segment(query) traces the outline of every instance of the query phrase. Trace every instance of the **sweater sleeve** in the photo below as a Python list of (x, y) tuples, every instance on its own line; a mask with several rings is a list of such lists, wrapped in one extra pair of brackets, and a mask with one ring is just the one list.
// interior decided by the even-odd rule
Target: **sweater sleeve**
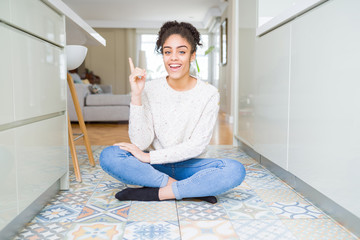
[(168, 148), (155, 150), (150, 152), (150, 158), (151, 164), (158, 164), (171, 163), (178, 162), (193, 158), (200, 155), (205, 149), (210, 142), (215, 124), (218, 116), (219, 106), (219, 101), (220, 97), (218, 92), (212, 96), (205, 107), (197, 124), (190, 138), (186, 141), (177, 145)]
[(142, 151), (148, 148), (152, 142), (154, 138), (154, 132), (152, 115), (150, 105), (145, 91), (142, 95), (142, 104), (141, 106), (130, 104), (129, 130), (129, 136), (131, 143), (139, 147)]

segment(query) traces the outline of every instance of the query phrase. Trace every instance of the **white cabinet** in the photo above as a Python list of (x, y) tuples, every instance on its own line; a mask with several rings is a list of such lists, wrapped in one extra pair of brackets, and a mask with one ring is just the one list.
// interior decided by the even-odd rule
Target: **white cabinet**
[(15, 120), (20, 120), (61, 111), (65, 111), (66, 107), (66, 70), (63, 53), (63, 50), (42, 40), (16, 30), (11, 32), (12, 52), (12, 60), (14, 87)]
[(360, 218), (359, 200), (360, 196), (360, 182), (358, 178), (360, 166), (360, 79), (359, 67), (360, 45), (359, 14), (360, 0), (333, 0), (293, 21), (292, 40), (290, 119), (289, 152), (289, 171)]
[(45, 120), (20, 127), (15, 129), (15, 138), (17, 165), (18, 165), (17, 169), (19, 197), (19, 212), (23, 210), (30, 204), (42, 193), (65, 173), (68, 167), (67, 164), (67, 143), (66, 126), (66, 118), (64, 114), (62, 116)]
[(1, 0), (0, 3), (0, 19), (6, 20), (9, 21), (10, 19), (10, 0)]
[(256, 40), (255, 71), (255, 86), (254, 109), (255, 113), (254, 122), (254, 150), (272, 161), (283, 168), (287, 170), (287, 142), (288, 120), (289, 73), (290, 41), (290, 25), (286, 25)]
[(10, 0), (11, 12), (11, 18), (10, 22), (20, 28), (26, 31), (36, 35), (44, 39), (59, 45), (64, 46), (65, 44), (65, 31), (64, 18), (41, 1), (39, 0)]
[(39, 0), (6, 0), (0, 2), (0, 70), (1, 74), (0, 101), (0, 233), (2, 236), (2, 230), (6, 231), (8, 224), (15, 219), (14, 223), (18, 224), (25, 220), (18, 218), (21, 213), (28, 214), (31, 210), (25, 209), (40, 198), (44, 200), (42, 196), (51, 187), (56, 187), (55, 183), (63, 176), (67, 176), (68, 166), (68, 156), (66, 106), (66, 70), (63, 46), (65, 42), (64, 33), (65, 26), (63, 17)]
[(11, 75), (11, 50), (10, 46), (11, 41), (10, 37), (11, 31), (6, 25), (0, 22), (0, 52), (2, 57), (0, 57), (0, 71), (1, 75), (0, 80), (1, 84), (0, 91), (0, 125), (14, 121), (13, 93), (13, 83)]
[(15, 141), (14, 130), (8, 130), (6, 131), (0, 131), (0, 161), (1, 165), (0, 170), (0, 208), (0, 230), (11, 220), (18, 214), (17, 190), (16, 167), (16, 162)]

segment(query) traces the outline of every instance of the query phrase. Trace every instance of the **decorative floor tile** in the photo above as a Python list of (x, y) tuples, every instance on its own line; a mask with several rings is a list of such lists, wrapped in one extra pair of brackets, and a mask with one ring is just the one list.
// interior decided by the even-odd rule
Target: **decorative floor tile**
[(104, 176), (102, 180), (103, 181), (108, 181), (106, 180), (114, 182), (118, 181), (118, 182), (120, 181), (116, 179), (108, 174), (104, 174)]
[(79, 215), (76, 220), (76, 222), (114, 222), (122, 222), (127, 221), (129, 210), (131, 205), (129, 202), (125, 203), (124, 203), (120, 206), (115, 207), (110, 209), (105, 209), (97, 207), (92, 205), (88, 205), (84, 207)]
[(89, 171), (81, 171), (82, 182), (83, 181), (95, 181), (99, 182), (103, 177), (104, 173), (102, 170), (95, 170), (91, 172)]
[(266, 180), (273, 180), (277, 179), (275, 176), (266, 170), (262, 169), (253, 169), (251, 170), (247, 168), (246, 171), (246, 175), (245, 179), (249, 181)]
[(32, 240), (39, 239), (60, 240), (65, 238), (65, 235), (70, 227), (72, 223), (31, 223), (27, 225), (26, 225), (24, 229), (13, 239), (16, 240)]
[(280, 220), (233, 220), (232, 223), (235, 230), (238, 236), (242, 240), (297, 240), (289, 230)]
[(124, 231), (125, 223), (76, 223), (71, 226), (71, 228), (69, 231), (66, 236), (68, 240), (96, 239), (103, 240), (122, 239), (122, 238)]
[(222, 204), (226, 210), (230, 219), (232, 220), (241, 219), (279, 219), (264, 202), (262, 202), (260, 198), (256, 197), (247, 201), (240, 201), (227, 198), (220, 198), (220, 200)]
[(327, 218), (327, 216), (322, 212), (318, 209), (312, 205), (308, 203), (292, 202), (286, 202), (288, 203), (280, 202), (275, 202), (270, 204), (270, 207), (273, 212), (281, 218), (295, 219), (300, 218), (310, 218), (314, 219), (319, 218)]
[(123, 240), (181, 240), (179, 229), (178, 222), (174, 221), (173, 222), (169, 221), (167, 222), (127, 222), (124, 233)]
[(256, 198), (260, 201), (262, 200), (257, 196), (256, 192), (250, 189), (232, 189), (218, 196), (223, 199), (223, 202), (225, 202), (225, 199), (229, 199), (241, 201), (245, 202), (252, 199)]
[(89, 181), (84, 182), (78, 182), (75, 180), (75, 176), (73, 180), (72, 178), (70, 181), (70, 185), (69, 192), (79, 192), (86, 191), (84, 192), (94, 191), (96, 188), (98, 184), (98, 181), (93, 182)]
[(267, 178), (258, 179), (246, 176), (245, 179), (246, 182), (254, 189), (289, 189), (289, 188), (285, 183), (278, 179), (272, 176), (268, 176)]
[(237, 160), (244, 164), (247, 174), (245, 180), (241, 185), (218, 196), (218, 203), (213, 205), (206, 202), (193, 200), (155, 202), (119, 201), (113, 196), (119, 191), (127, 187), (142, 187), (122, 183), (104, 172), (99, 165), (99, 157), (102, 151), (106, 146), (92, 146), (94, 159), (96, 163), (95, 167), (90, 166), (85, 146), (77, 146), (77, 154), (83, 181), (79, 184), (75, 179), (72, 165), (70, 168), (70, 190), (61, 192), (17, 235), (16, 239), (133, 239), (137, 240), (146, 239), (162, 239), (166, 240), (179, 239), (202, 239), (206, 240), (217, 239), (264, 240), (318, 240), (357, 239), (343, 228), (315, 207), (303, 197), (253, 159), (236, 147), (225, 145), (220, 146), (208, 146), (208, 151), (201, 156), (213, 158), (228, 158)]
[[(102, 191), (113, 190), (117, 190), (117, 192), (118, 192), (126, 188), (126, 184), (123, 183), (117, 180), (108, 180), (103, 178), (103, 180), (102, 180), (98, 183), (96, 191)], [(108, 175), (107, 173), (106, 175)]]
[(250, 190), (252, 189), (250, 185), (245, 182), (247, 181), (244, 181), (241, 183), (242, 184), (236, 187), (232, 189), (234, 190)]
[(107, 210), (116, 208), (120, 206), (130, 205), (132, 201), (119, 201), (119, 200), (115, 198), (115, 194), (119, 191), (118, 190), (110, 189), (111, 190), (103, 191), (95, 191), (91, 198), (88, 202), (88, 205), (91, 205), (100, 208), (104, 210)]
[(72, 206), (64, 204), (57, 204), (55, 205), (49, 205), (44, 208), (32, 221), (32, 223), (39, 222), (71, 222), (75, 221), (75, 220), (80, 213), (83, 207), (82, 205), (74, 205)]
[(128, 221), (177, 221), (177, 212), (176, 208), (175, 201), (150, 202), (139, 202), (133, 201), (129, 215), (129, 217)]
[(178, 216), (180, 221), (195, 221), (218, 220), (228, 220), (229, 218), (226, 212), (221, 203), (213, 204), (212, 204), (202, 201), (197, 202), (193, 201), (178, 201), (176, 202), (177, 206)]
[(294, 191), (290, 189), (255, 189), (255, 191), (261, 198), (264, 202), (269, 202), (267, 203), (276, 202), (300, 202), (305, 204), (308, 203), (305, 199), (300, 196)]
[(298, 240), (357, 240), (357, 238), (348, 232), (330, 219), (296, 219), (294, 220), (282, 220), (283, 224), (288, 227), (288, 228), (294, 235)]
[(222, 240), (228, 239), (229, 240), (235, 239), (239, 239), (230, 221), (226, 220), (219, 220), (215, 221), (180, 221), (181, 240)]
[(72, 205), (80, 205), (82, 206), (86, 204), (92, 194), (92, 192), (79, 191), (79, 192), (60, 191), (56, 196), (55, 198), (50, 201), (50, 204), (53, 205), (61, 204)]

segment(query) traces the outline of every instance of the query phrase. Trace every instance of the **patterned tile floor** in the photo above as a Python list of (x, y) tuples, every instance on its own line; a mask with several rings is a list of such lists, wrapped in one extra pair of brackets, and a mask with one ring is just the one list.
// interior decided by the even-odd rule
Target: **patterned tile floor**
[(220, 157), (236, 159), (245, 165), (247, 172), (245, 180), (241, 185), (219, 196), (216, 205), (198, 201), (178, 201), (148, 202), (126, 201), (121, 202), (114, 198), (115, 193), (127, 186), (104, 173), (98, 163), (99, 154), (105, 146), (93, 146), (94, 157), (97, 162), (96, 167), (90, 167), (87, 161), (87, 155), (84, 147), (78, 145), (77, 150), (83, 179), (83, 183), (76, 182), (74, 175), (70, 176), (70, 191), (61, 191), (38, 215), (19, 232), (15, 239), (47, 239), (51, 240), (60, 239), (98, 239), (171, 240), (175, 239), (192, 240), (238, 239), (245, 240), (339, 240), (356, 240), (357, 238), (311, 203), (251, 158), (237, 148), (230, 146), (209, 146), (208, 150), (204, 157)]

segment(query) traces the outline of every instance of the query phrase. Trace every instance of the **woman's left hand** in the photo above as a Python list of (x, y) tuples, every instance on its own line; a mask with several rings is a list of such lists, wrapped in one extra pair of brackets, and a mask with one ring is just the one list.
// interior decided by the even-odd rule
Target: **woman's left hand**
[(125, 150), (129, 152), (135, 157), (142, 162), (146, 163), (150, 163), (150, 153), (146, 153), (144, 152), (135, 145), (130, 143), (121, 142), (119, 143), (115, 143), (114, 146), (119, 146), (121, 150), (122, 149)]

